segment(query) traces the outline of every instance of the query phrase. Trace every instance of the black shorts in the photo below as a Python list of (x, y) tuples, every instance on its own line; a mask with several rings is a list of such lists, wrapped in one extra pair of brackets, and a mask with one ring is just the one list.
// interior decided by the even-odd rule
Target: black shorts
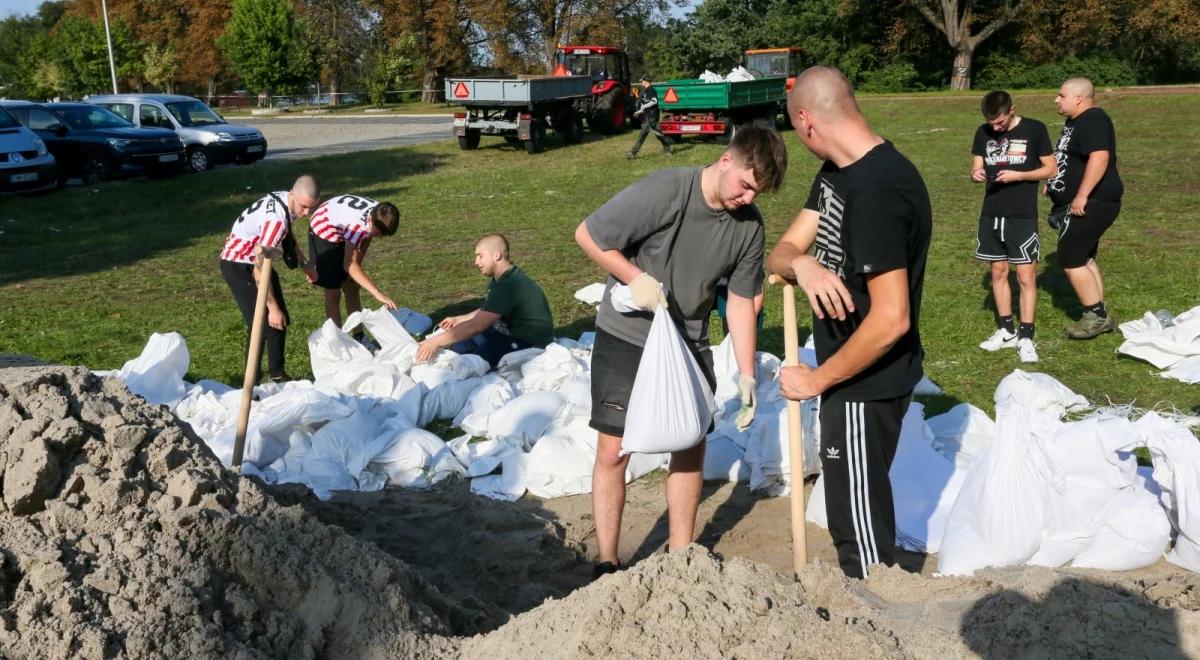
[[(589, 426), (602, 433), (623, 438), (627, 410), (632, 389), (644, 348), (624, 341), (597, 327), (591, 362), (591, 380), (592, 408)], [(711, 388), (715, 391), (716, 382), (711, 349), (693, 352), (702, 373)]]
[(345, 242), (334, 242), (328, 241), (318, 236), (310, 229), (309, 234), (310, 260), (317, 272), (318, 277), (314, 284), (326, 289), (340, 289), (342, 285), (348, 278), (348, 274), (345, 269)]
[(1058, 245), (1058, 261), (1060, 266), (1065, 269), (1084, 267), (1089, 260), (1096, 258), (1100, 238), (1113, 223), (1119, 214), (1121, 206), (1120, 201), (1089, 200), (1086, 205), (1086, 214), (1082, 216), (1067, 214), (1060, 229)]
[(975, 257), (988, 262), (1007, 261), (1015, 265), (1038, 263), (1040, 256), (1040, 247), (1036, 217), (1027, 218), (980, 216)]

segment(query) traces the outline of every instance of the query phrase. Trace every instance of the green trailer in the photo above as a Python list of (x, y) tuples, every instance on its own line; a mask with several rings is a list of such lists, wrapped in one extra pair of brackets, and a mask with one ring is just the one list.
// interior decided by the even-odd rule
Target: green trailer
[(751, 123), (773, 127), (778, 110), (787, 101), (787, 81), (786, 77), (766, 77), (744, 81), (707, 82), (696, 79), (672, 80), (654, 84), (660, 107), (660, 128), (665, 134), (674, 136), (695, 135), (713, 135), (729, 139), (740, 126)]

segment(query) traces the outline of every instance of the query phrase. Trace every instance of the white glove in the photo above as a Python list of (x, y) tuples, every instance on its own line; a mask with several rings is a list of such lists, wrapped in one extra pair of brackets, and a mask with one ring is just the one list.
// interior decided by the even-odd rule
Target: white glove
[(634, 304), (642, 310), (653, 312), (660, 305), (667, 308), (667, 301), (662, 289), (662, 285), (653, 277), (644, 271), (628, 284)]
[(752, 423), (755, 415), (757, 403), (756, 392), (756, 379), (750, 376), (739, 375), (738, 384), (741, 406), (735, 420), (735, 425), (738, 431), (745, 431)]

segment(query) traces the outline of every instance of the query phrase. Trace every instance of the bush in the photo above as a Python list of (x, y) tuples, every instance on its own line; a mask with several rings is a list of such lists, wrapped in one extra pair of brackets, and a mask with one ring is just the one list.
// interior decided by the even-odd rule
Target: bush
[(915, 67), (907, 61), (895, 61), (880, 68), (863, 72), (860, 77), (861, 82), (858, 86), (858, 91), (869, 92), (892, 92), (911, 91), (921, 87), (917, 83), (918, 73)]
[(1135, 85), (1138, 81), (1136, 70), (1130, 63), (1110, 54), (1096, 54), (1079, 57), (1069, 56), (1057, 62), (1031, 66), (1021, 60), (1000, 54), (989, 56), (981, 65), (980, 71), (973, 86), (1000, 89), (1039, 88), (1058, 88), (1065, 79), (1082, 76), (1089, 78), (1098, 87)]

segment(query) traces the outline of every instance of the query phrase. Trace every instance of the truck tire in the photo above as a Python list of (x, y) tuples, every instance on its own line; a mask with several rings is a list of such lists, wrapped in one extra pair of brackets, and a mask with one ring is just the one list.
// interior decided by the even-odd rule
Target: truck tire
[(591, 130), (604, 134), (614, 134), (624, 130), (626, 118), (626, 102), (620, 88), (616, 88), (593, 104), (591, 113), (588, 117), (588, 124)]
[(719, 144), (728, 145), (736, 134), (740, 128), (740, 126), (733, 118), (729, 118), (726, 123), (725, 131), (717, 140)]
[(466, 135), (457, 137), (460, 150), (472, 150), (478, 148), (480, 143), (481, 135), (480, 131), (468, 129)]
[(545, 132), (545, 126), (540, 120), (533, 122), (530, 126), (530, 139), (524, 143), (527, 154), (535, 154), (540, 153), (544, 150)]
[(565, 143), (570, 144), (576, 144), (582, 142), (583, 138), (583, 119), (574, 110), (570, 110), (560, 115), (556, 122), (556, 131), (562, 136)]

